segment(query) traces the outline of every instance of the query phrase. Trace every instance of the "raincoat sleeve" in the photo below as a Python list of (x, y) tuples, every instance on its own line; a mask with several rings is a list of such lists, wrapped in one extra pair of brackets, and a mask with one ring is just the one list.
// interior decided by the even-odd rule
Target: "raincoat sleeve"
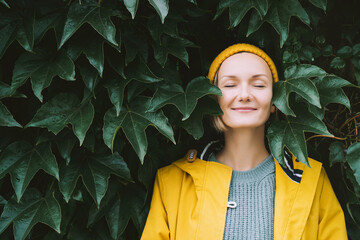
[(154, 186), (152, 199), (148, 216), (141, 238), (141, 240), (165, 240), (170, 239), (170, 234), (168, 224), (168, 219), (163, 200), (164, 193), (163, 190), (163, 185), (161, 177), (159, 170), (156, 175)]
[(323, 184), (321, 192), (319, 214), (319, 218), (318, 239), (329, 239), (344, 240), (348, 239), (347, 236), (345, 221), (343, 212), (341, 207), (334, 192), (328, 177), (324, 169), (322, 167), (321, 173), (323, 181)]

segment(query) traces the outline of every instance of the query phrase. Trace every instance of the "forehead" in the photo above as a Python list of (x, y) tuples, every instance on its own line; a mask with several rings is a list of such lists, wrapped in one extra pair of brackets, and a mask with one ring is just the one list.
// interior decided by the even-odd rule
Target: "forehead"
[(231, 56), (224, 60), (220, 67), (218, 72), (219, 76), (225, 75), (254, 74), (252, 75), (263, 74), (268, 75), (271, 80), (272, 78), (271, 70), (265, 60), (258, 56), (254, 54), (246, 52), (241, 52), (243, 53), (238, 53)]

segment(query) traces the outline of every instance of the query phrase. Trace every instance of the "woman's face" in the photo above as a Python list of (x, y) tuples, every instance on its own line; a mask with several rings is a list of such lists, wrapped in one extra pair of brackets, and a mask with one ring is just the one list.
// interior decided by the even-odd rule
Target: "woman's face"
[(258, 127), (263, 126), (269, 117), (271, 112), (275, 112), (275, 106), (272, 105), (272, 85), (273, 83), (271, 71), (266, 62), (260, 57), (254, 54), (243, 52), (228, 57), (222, 64), (218, 72), (218, 79), (217, 86), (222, 90), (222, 95), (219, 99), (219, 104), (224, 114), (221, 117), (225, 125), (230, 128), (241, 128)]

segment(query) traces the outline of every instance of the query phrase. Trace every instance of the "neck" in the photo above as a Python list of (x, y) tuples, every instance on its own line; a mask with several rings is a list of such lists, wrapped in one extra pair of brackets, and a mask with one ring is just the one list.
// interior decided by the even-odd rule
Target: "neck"
[(216, 157), (222, 163), (231, 167), (235, 170), (240, 171), (246, 171), (251, 169), (255, 167), (263, 161), (269, 154), (265, 146), (264, 138), (265, 136), (264, 126), (257, 128), (247, 128), (231, 129), (227, 130), (224, 134), (225, 140), (225, 145), (223, 149)]

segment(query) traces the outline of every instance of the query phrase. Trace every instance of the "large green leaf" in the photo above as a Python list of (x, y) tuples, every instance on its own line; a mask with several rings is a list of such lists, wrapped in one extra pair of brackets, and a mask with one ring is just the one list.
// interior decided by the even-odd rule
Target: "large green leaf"
[(351, 83), (346, 80), (334, 75), (327, 75), (327, 76), (315, 78), (313, 81), (315, 84), (319, 93), (321, 106), (322, 106), (323, 116), (325, 112), (325, 106), (326, 106), (331, 103), (337, 103), (341, 104), (345, 106), (350, 110), (350, 102), (348, 98), (342, 89), (342, 87), (351, 85)]
[(232, 27), (236, 27), (241, 21), (247, 12), (251, 10), (251, 9), (255, 9), (260, 16), (260, 18), (263, 18), (268, 10), (268, 1), (266, 0), (221, 0), (218, 6), (218, 8), (216, 13), (215, 18), (219, 17), (223, 12), (225, 9), (229, 8), (229, 14), (230, 26)]
[(111, 235), (113, 239), (117, 239), (121, 236), (129, 222), (130, 218), (132, 219), (139, 232), (141, 231), (140, 226), (143, 226), (143, 223), (147, 216), (147, 213), (143, 211), (144, 204), (146, 195), (145, 191), (138, 186), (131, 184), (125, 191), (123, 194), (124, 198), (118, 198), (110, 210), (106, 215), (106, 219), (110, 228)]
[(119, 77), (120, 78), (110, 80), (106, 85), (105, 85), (108, 90), (109, 97), (116, 110), (116, 116), (119, 116), (121, 109), (123, 101), (124, 95), (124, 90), (126, 86), (130, 81), (130, 80)]
[(325, 11), (326, 11), (327, 1), (328, 0), (309, 0), (309, 2), (313, 4), (315, 6)]
[(146, 112), (150, 105), (151, 99), (149, 98), (140, 96), (132, 100), (129, 106), (120, 108), (122, 109), (117, 117), (115, 108), (112, 108), (107, 111), (104, 117), (103, 136), (105, 144), (111, 149), (113, 149), (114, 140), (118, 131), (121, 128), (142, 162), (146, 153), (148, 144), (145, 132), (145, 129), (150, 125), (154, 126), (157, 130), (173, 142), (175, 143), (173, 130), (168, 121), (161, 111), (151, 112)]
[(216, 100), (213, 99), (209, 97), (205, 97), (202, 99), (200, 99), (195, 109), (191, 114), (189, 118), (179, 124), (181, 126), (192, 136), (197, 140), (201, 138), (203, 136), (204, 132), (203, 123), (203, 119), (204, 115), (218, 115), (222, 114), (221, 108), (219, 106)]
[(349, 147), (347, 150), (347, 152), (346, 159), (354, 173), (354, 175), (358, 184), (360, 185), (360, 142), (358, 142), (349, 146)]
[(6, 204), (7, 202), (7, 200), (3, 197), (0, 195), (0, 206), (2, 206)]
[(56, 0), (47, 0), (51, 6), (45, 9), (40, 9), (46, 12), (38, 11), (43, 13), (35, 19), (34, 34), (35, 42), (40, 42), (46, 33), (52, 28), (55, 33), (57, 47), (60, 43), (64, 27), (65, 19), (66, 19), (65, 2)]
[(63, 79), (72, 81), (75, 80), (75, 67), (73, 62), (64, 51), (60, 51), (57, 53), (53, 53), (48, 51), (44, 49), (39, 49), (36, 54), (26, 52), (21, 55), (16, 62), (13, 73), (11, 87), (13, 92), (21, 86), (26, 82), (28, 78), (31, 78), (32, 88), (34, 93), (37, 98), (41, 101), (43, 100), (42, 93), (43, 89), (47, 88), (51, 84), (52, 80), (56, 75)]
[(154, 40), (154, 41), (159, 42), (161, 38), (162, 35), (165, 34), (174, 38), (179, 38), (178, 23), (181, 22), (185, 22), (181, 15), (180, 15), (174, 11), (171, 11), (167, 17), (165, 22), (163, 23), (159, 20), (157, 16), (155, 15), (150, 16), (150, 17), (147, 23), (148, 28), (151, 35)]
[(100, 77), (98, 72), (93, 68), (89, 65), (84, 63), (78, 63), (77, 66), (78, 67), (80, 71), (81, 77), (84, 83), (86, 88), (84, 88), (84, 94), (83, 99), (87, 99), (90, 97), (94, 97), (95, 99), (95, 89), (98, 84), (100, 81)]
[(0, 0), (0, 3), (4, 4), (7, 8), (10, 8), (8, 4), (7, 4), (5, 0)]
[(0, 178), (2, 178), (8, 173), (10, 174), (13, 187), (19, 202), (22, 196), (30, 182), (36, 173), (41, 169), (42, 169), (47, 173), (53, 176), (59, 180), (59, 171), (57, 163), (55, 157), (51, 151), (50, 142), (43, 143), (33, 147), (30, 143), (24, 141), (16, 142), (9, 145), (0, 156)]
[(59, 47), (62, 47), (65, 42), (86, 22), (90, 24), (94, 29), (108, 41), (113, 44), (117, 46), (118, 44), (115, 38), (116, 31), (115, 27), (110, 18), (111, 16), (115, 16), (117, 14), (114, 10), (103, 7), (93, 0), (83, 0), (80, 2), (75, 0), (71, 5), (67, 17), (64, 28), (63, 33)]
[(88, 218), (87, 225), (88, 228), (92, 228), (94, 224), (100, 220), (102, 218), (109, 212), (113, 205), (118, 199), (119, 194), (122, 194), (122, 191), (123, 187), (121, 183), (120, 185), (118, 179), (112, 179), (110, 178), (107, 191), (101, 202), (99, 206), (97, 206), (94, 202), (91, 206), (89, 210), (89, 214)]
[(154, 7), (160, 17), (160, 18), (163, 24), (165, 19), (169, 11), (169, 1), (167, 0), (148, 0), (150, 4)]
[(94, 116), (94, 108), (91, 102), (89, 101), (80, 104), (78, 98), (73, 94), (63, 93), (57, 95), (46, 103), (42, 105), (33, 118), (25, 127), (41, 127), (46, 128), (50, 131), (57, 135), (69, 122), (73, 125), (73, 131), (80, 141), (80, 145), (83, 143), (86, 133), (90, 126), (93, 120)]
[(122, 30), (122, 34), (125, 50), (125, 65), (127, 65), (135, 59), (136, 55), (139, 55), (143, 59), (147, 59), (148, 57), (148, 48), (147, 41), (144, 40), (148, 37), (143, 33), (143, 32), (139, 30), (137, 26), (132, 22), (125, 22), (123, 27)]
[(0, 103), (0, 126), (11, 127), (22, 127), (13, 117), (12, 115), (6, 107), (1, 101)]
[(77, 141), (76, 137), (72, 134), (71, 130), (65, 129), (59, 133), (56, 137), (55, 143), (56, 143), (60, 156), (65, 160), (66, 164), (69, 164), (71, 160), (71, 153)]
[(162, 81), (163, 79), (155, 75), (142, 59), (138, 58), (136, 60), (129, 64), (125, 71), (126, 78), (130, 80), (136, 80), (140, 82), (147, 83), (152, 83)]
[(7, 97), (11, 97), (13, 98), (17, 97), (22, 98), (26, 98), (26, 95), (20, 93), (16, 91), (13, 94), (12, 91), (11, 86), (5, 83), (0, 81), (0, 99), (2, 99)]
[(161, 85), (155, 93), (151, 100), (150, 107), (148, 111), (155, 111), (167, 104), (172, 104), (176, 106), (183, 115), (183, 120), (187, 119), (193, 111), (195, 107), (198, 100), (202, 97), (206, 95), (212, 94), (217, 95), (221, 95), (221, 90), (216, 87), (210, 83), (209, 79), (203, 77), (199, 77), (192, 80), (187, 86), (185, 92), (180, 85), (174, 84), (165, 85)]
[(69, 166), (62, 165), (60, 169), (60, 180), (59, 184), (60, 190), (66, 202), (69, 201), (74, 190), (79, 177), (81, 176), (84, 184), (97, 206), (99, 206), (107, 190), (110, 174), (113, 174), (127, 181), (132, 181), (129, 169), (123, 159), (117, 152), (111, 155), (104, 156), (98, 155), (79, 158), (70, 162)]
[(331, 143), (329, 147), (330, 154), (329, 155), (329, 159), (330, 167), (337, 163), (345, 162), (346, 158), (345, 159), (344, 148), (344, 144), (340, 142), (336, 141), (332, 143)]
[(170, 54), (176, 57), (182, 61), (188, 66), (189, 59), (188, 58), (188, 54), (186, 50), (186, 47), (195, 47), (195, 45), (190, 41), (184, 38), (173, 38), (169, 36), (165, 35), (161, 38), (161, 43), (156, 43), (154, 46), (154, 56), (157, 62), (163, 67), (165, 66), (169, 54)]
[(86, 56), (92, 66), (96, 68), (100, 76), (102, 77), (104, 66), (104, 44), (105, 40), (100, 38), (101, 37), (96, 36), (88, 37), (87, 35), (87, 38), (77, 39), (73, 41), (72, 42), (68, 49), (68, 53), (71, 58), (75, 61), (80, 55), (82, 52)]
[(124, 5), (125, 5), (127, 9), (130, 13), (132, 17), (132, 19), (134, 19), (138, 8), (138, 4), (139, 0), (124, 0)]
[(266, 22), (270, 23), (279, 34), (280, 36), (280, 46), (282, 46), (288, 37), (289, 33), (289, 29), (290, 21), (291, 17), (295, 16), (299, 18), (303, 22), (308, 25), (310, 24), (310, 20), (308, 15), (304, 9), (301, 5), (298, 0), (273, 0), (269, 2), (269, 8), (263, 20), (257, 12), (253, 12), (250, 19), (248, 31), (247, 36), (254, 32), (258, 30), (263, 23)]
[(16, 39), (21, 46), (26, 50), (31, 52), (33, 48), (34, 42), (34, 27), (35, 11), (32, 9), (14, 9), (12, 8), (5, 11), (0, 8), (0, 59), (6, 50), (15, 39)]
[(40, 222), (45, 224), (49, 226), (59, 233), (60, 233), (61, 214), (61, 210), (59, 204), (55, 198), (53, 194), (47, 194), (44, 198), (40, 192), (36, 189), (31, 188), (26, 191), (21, 201), (17, 203), (15, 195), (9, 200), (5, 206), (0, 218), (0, 234), (13, 222), (14, 236), (15, 240), (21, 240), (25, 239), (34, 225)]
[(274, 86), (274, 91), (273, 102), (283, 113), (288, 115), (295, 116), (294, 112), (292, 110), (289, 105), (289, 96), (292, 91), (296, 93), (303, 98), (308, 102), (316, 107), (321, 108), (318, 90), (315, 85), (310, 79), (311, 78), (321, 76), (325, 76), (326, 72), (320, 68), (316, 66), (312, 65), (303, 64), (301, 65), (294, 65), (287, 68), (284, 73), (285, 79), (286, 80), (277, 82)]
[(297, 106), (295, 113), (296, 113), (297, 117), (288, 116), (286, 121), (282, 120), (273, 122), (268, 130), (267, 135), (269, 142), (270, 149), (273, 154), (275, 158), (280, 164), (284, 164), (284, 151), (285, 147), (292, 153), (296, 156), (299, 161), (309, 166), (308, 159), (307, 149), (305, 140), (304, 136), (304, 132), (311, 132), (320, 134), (325, 135), (332, 136), (328, 131), (324, 123), (311, 113), (307, 111), (307, 108), (299, 103)]

